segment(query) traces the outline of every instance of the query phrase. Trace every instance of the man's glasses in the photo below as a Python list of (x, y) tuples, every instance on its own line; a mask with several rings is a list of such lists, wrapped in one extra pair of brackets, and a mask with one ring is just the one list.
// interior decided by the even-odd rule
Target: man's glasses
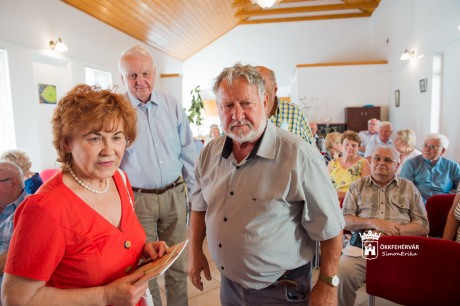
[(422, 148), (432, 150), (438, 150), (443, 148), (439, 146), (429, 145), (424, 144), (423, 143)]
[(390, 164), (397, 161), (395, 160), (394, 160), (388, 157), (383, 158), (378, 156), (374, 156), (376, 157), (372, 157), (372, 160), (376, 163), (380, 163), (378, 162), (382, 161), (387, 164)]
[(2, 182), (5, 182), (13, 179), (14, 178), (8, 178), (4, 179), (2, 179), (1, 178), (0, 183)]

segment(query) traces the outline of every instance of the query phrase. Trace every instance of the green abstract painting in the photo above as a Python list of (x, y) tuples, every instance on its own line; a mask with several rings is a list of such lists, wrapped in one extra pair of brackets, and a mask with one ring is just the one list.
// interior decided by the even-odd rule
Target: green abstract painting
[(39, 100), (41, 104), (56, 104), (57, 100), (56, 95), (56, 86), (54, 85), (40, 84), (38, 84), (39, 96)]

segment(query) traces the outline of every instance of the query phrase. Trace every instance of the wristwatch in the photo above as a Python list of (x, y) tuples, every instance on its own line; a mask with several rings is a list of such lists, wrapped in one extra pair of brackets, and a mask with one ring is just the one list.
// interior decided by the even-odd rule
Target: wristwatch
[(328, 276), (329, 275), (320, 274), (318, 279), (326, 282), (335, 287), (337, 287), (338, 286), (340, 282), (340, 278), (336, 275)]

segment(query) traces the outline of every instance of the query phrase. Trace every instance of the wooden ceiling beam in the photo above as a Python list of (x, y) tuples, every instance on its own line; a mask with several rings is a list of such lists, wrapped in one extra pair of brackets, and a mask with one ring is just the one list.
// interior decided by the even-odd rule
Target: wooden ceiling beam
[(235, 17), (249, 17), (271, 15), (294, 14), (303, 13), (307, 13), (323, 11), (344, 10), (357, 9), (361, 10), (368, 9), (375, 9), (379, 4), (375, 2), (357, 2), (355, 3), (332, 4), (330, 5), (306, 6), (298, 7), (280, 8), (260, 10), (243, 10), (235, 14)]
[(240, 23), (241, 25), (254, 24), (272, 23), (281, 22), (285, 22), (308, 21), (322, 20), (331, 19), (354, 18), (366, 17), (370, 17), (372, 14), (365, 12), (361, 13), (338, 14), (322, 15), (307, 16), (293, 17), (277, 18), (255, 19), (249, 19), (245, 20)]

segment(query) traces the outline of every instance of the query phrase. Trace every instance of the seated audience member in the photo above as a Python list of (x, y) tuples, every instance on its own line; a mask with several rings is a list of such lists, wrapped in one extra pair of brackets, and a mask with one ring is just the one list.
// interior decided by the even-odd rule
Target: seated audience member
[(206, 145), (212, 140), (217, 138), (221, 136), (219, 128), (216, 124), (212, 124), (210, 127), (210, 131), (208, 136), (207, 136), (205, 140), (204, 145)]
[(147, 242), (145, 232), (135, 214), (133, 192), (129, 181), (123, 172), (118, 169), (125, 150), (136, 138), (136, 113), (127, 99), (122, 95), (81, 84), (75, 87), (59, 101), (52, 118), (53, 142), (63, 169), (46, 182), (35, 195), (28, 196), (16, 211), (14, 219), (14, 232), (8, 253), (2, 288), (2, 303), (6, 305), (140, 305), (140, 300), (146, 292), (149, 283), (133, 284), (145, 275), (140, 271), (128, 273), (136, 268), (140, 259), (155, 258), (164, 254), (166, 246), (162, 241)]
[(1, 239), (0, 248), (0, 290), (3, 278), (3, 272), (5, 265), (10, 242), (13, 232), (13, 222), (16, 209), (26, 196), (26, 191), (25, 193), (22, 171), (18, 165), (12, 162), (0, 160), (0, 165), (0, 235)]
[(410, 129), (402, 129), (404, 130), (399, 130), (396, 134), (394, 141), (395, 148), (399, 154), (399, 164), (398, 168), (396, 172), (399, 175), (404, 164), (408, 160), (412, 158), (422, 154), (419, 150), (415, 149), (416, 141), (416, 137), (414, 132)]
[(417, 156), (407, 161), (404, 165), (401, 171), (400, 176), (413, 182), (420, 192), (425, 203), (431, 195), (439, 194), (449, 194), (460, 182), (460, 165), (456, 162), (442, 156), (445, 152), (448, 146), (449, 142), (448, 138), (441, 134), (433, 133), (425, 136), (424, 142), (422, 148), (422, 155)]
[(24, 152), (20, 150), (10, 150), (5, 152), (0, 157), (0, 158), (15, 163), (22, 169), (25, 187), (25, 191), (29, 194), (34, 194), (36, 191), (43, 183), (38, 173), (33, 172), (30, 170), (32, 165), (31, 161), (28, 155)]
[(342, 147), (341, 140), (342, 134), (338, 132), (332, 132), (328, 134), (327, 133), (325, 140), (325, 144), (326, 152), (324, 156), (326, 162), (326, 166), (331, 160), (338, 158), (343, 155), (342, 154)]
[(387, 147), (394, 148), (394, 144), (392, 140), (391, 139), (391, 135), (393, 131), (392, 124), (388, 121), (381, 121), (379, 125), (379, 127), (378, 134), (374, 137), (371, 140), (367, 145), (365, 151), (364, 156), (370, 163), (371, 156), (375, 149), (379, 147)]
[(371, 163), (371, 175), (357, 180), (352, 183), (344, 199), (342, 211), (346, 222), (345, 229), (352, 231), (354, 236), (343, 250), (339, 265), (339, 276), (341, 280), (339, 287), (339, 306), (354, 306), (357, 290), (365, 280), (366, 274), (366, 259), (362, 257), (362, 248), (355, 242), (354, 238), (359, 237), (359, 232), (371, 230), (382, 235), (426, 236), (428, 232), (428, 221), (426, 211), (420, 194), (411, 181), (396, 176), (398, 154), (394, 148), (380, 147), (373, 153)]
[(313, 142), (321, 153), (324, 154), (325, 154), (326, 150), (325, 146), (325, 142), (323, 138), (317, 133), (318, 131), (318, 127), (316, 122), (310, 122), (309, 125), (311, 131), (314, 138), (314, 142)]
[(449, 212), (444, 230), (443, 237), (441, 238), (448, 240), (455, 240), (456, 242), (460, 242), (460, 183), (457, 189), (457, 193), (455, 197), (451, 208)]
[(267, 116), (271, 122), (281, 129), (287, 130), (299, 136), (310, 144), (314, 143), (315, 139), (310, 129), (308, 121), (304, 113), (296, 104), (280, 100), (277, 96), (277, 86), (275, 72), (266, 67), (262, 66), (256, 66), (256, 68), (261, 75), (265, 83), (266, 93), (268, 96), (268, 100), (265, 109)]
[(339, 201), (341, 201), (345, 195), (351, 183), (356, 180), (362, 177), (370, 175), (370, 167), (368, 161), (362, 157), (358, 155), (358, 152), (361, 140), (357, 133), (353, 131), (346, 131), (342, 134), (341, 141), (343, 155), (339, 158), (332, 160), (328, 165), (329, 174), (338, 195)]
[(369, 144), (373, 137), (377, 135), (378, 133), (379, 128), (380, 120), (376, 119), (377, 118), (373, 118), (369, 120), (368, 121), (368, 129), (363, 131), (360, 131), (358, 134), (360, 137), (362, 141), (361, 145), (359, 149), (359, 155), (364, 155), (365, 150), (367, 145)]

